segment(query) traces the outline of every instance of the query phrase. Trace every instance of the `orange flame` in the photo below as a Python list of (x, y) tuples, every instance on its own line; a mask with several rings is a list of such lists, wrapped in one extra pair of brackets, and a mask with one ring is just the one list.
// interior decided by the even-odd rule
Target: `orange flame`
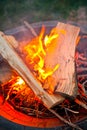
[(22, 90), (26, 85), (23, 79), (19, 76), (15, 77), (13, 77), (12, 81), (16, 81), (12, 84), (13, 91), (15, 89), (17, 91)]
[(76, 40), (76, 47), (78, 45), (81, 38), (81, 36), (78, 36)]
[(38, 36), (33, 39), (32, 40), (31, 42), (24, 47), (24, 52), (26, 52), (26, 61), (30, 63), (29, 64), (33, 66), (34, 73), (35, 72), (37, 72), (38, 77), (37, 75), (38, 80), (42, 81), (46, 79), (47, 77), (52, 76), (53, 73), (58, 69), (59, 65), (58, 63), (54, 68), (46, 68), (45, 66), (45, 62), (44, 60), (46, 56), (46, 51), (49, 46), (51, 46), (52, 41), (56, 39), (57, 37), (58, 39), (58, 35), (57, 30), (56, 28), (53, 28), (50, 34), (45, 36), (44, 38), (45, 28), (44, 26), (43, 26), (39, 35), (40, 36)]

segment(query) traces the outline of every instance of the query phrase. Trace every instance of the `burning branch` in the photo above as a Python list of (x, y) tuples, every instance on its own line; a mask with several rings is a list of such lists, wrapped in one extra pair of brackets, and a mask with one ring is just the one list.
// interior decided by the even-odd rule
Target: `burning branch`
[(37, 35), (35, 31), (31, 25), (26, 21), (24, 21), (25, 26), (29, 29), (30, 29), (32, 33), (36, 38)]
[(76, 128), (78, 130), (84, 130), (82, 129), (78, 126), (68, 121), (62, 117), (57, 113), (53, 110), (51, 109), (48, 110), (51, 112), (62, 121), (72, 127), (72, 128)]

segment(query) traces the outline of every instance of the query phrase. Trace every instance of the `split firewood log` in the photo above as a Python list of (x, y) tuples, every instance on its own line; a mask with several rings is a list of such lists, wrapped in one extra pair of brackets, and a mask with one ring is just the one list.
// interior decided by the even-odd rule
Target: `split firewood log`
[[(55, 64), (59, 64), (59, 68), (56, 70), (52, 76), (53, 78), (49, 84), (49, 77), (48, 80), (44, 84), (44, 88), (47, 88), (48, 85), (48, 91), (49, 89), (53, 89), (54, 93), (58, 93), (66, 96), (70, 96), (75, 97), (77, 93), (77, 87), (78, 89), (77, 84), (76, 78), (75, 63), (75, 56), (76, 40), (80, 29), (78, 28), (80, 27), (76, 27), (68, 24), (58, 23), (57, 27), (57, 31), (59, 35), (59, 37), (55, 40), (57, 41), (53, 41), (52, 45), (49, 47), (47, 53), (45, 61), (45, 66), (48, 67), (53, 68), (57, 65)], [(64, 33), (60, 33), (61, 30)], [(53, 81), (53, 85), (52, 87), (52, 83)], [(54, 45), (55, 42), (55, 47)], [(51, 85), (51, 88), (50, 87)]]

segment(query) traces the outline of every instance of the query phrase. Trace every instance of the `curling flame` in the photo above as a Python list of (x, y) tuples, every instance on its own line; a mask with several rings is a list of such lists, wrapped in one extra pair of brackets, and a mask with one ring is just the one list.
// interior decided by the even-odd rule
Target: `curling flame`
[(58, 36), (58, 34), (54, 34), (56, 35), (50, 36), (46, 35), (45, 40), (44, 38), (44, 42), (45, 46), (48, 46), (51, 42), (52, 40), (57, 38)]
[(40, 36), (38, 36), (33, 39), (32, 40), (31, 42), (24, 47), (24, 51), (26, 52), (26, 61), (30, 63), (29, 64), (33, 66), (34, 73), (35, 72), (37, 72), (38, 76), (37, 74), (37, 78), (41, 81), (45, 80), (47, 77), (52, 76), (53, 73), (57, 70), (59, 66), (58, 64), (53, 68), (46, 68), (45, 66), (45, 62), (44, 60), (46, 56), (46, 51), (49, 46), (51, 46), (52, 41), (56, 39), (57, 37), (58, 39), (58, 34), (56, 28), (52, 29), (51, 33), (48, 35), (50, 36), (46, 35), (44, 39), (45, 28), (43, 26), (41, 30), (41, 31), (39, 35)]

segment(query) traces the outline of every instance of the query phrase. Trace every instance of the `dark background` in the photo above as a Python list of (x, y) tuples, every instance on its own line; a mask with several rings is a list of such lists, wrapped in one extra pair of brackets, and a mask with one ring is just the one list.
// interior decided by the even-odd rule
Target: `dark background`
[(30, 23), (38, 22), (43, 21), (57, 20), (60, 21), (64, 20), (71, 21), (75, 21), (73, 22), (84, 24), (84, 25), (87, 24), (87, 0), (0, 0), (0, 30), (5, 30), (13, 28), (20, 25), (21, 24), (23, 24), (24, 19)]

